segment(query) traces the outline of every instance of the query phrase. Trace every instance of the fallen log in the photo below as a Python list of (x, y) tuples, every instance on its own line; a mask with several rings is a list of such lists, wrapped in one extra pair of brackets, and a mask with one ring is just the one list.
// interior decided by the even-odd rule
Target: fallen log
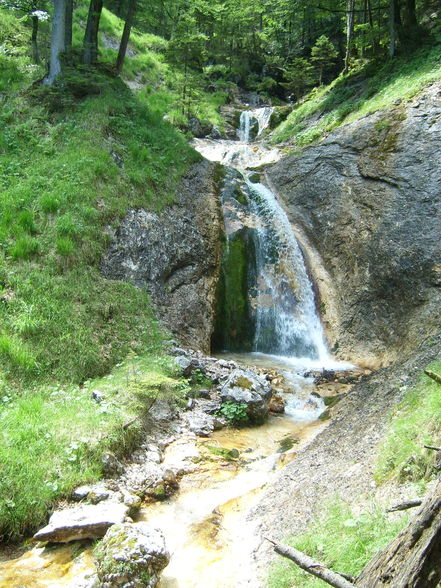
[(414, 499), (406, 502), (395, 505), (392, 507), (386, 510), (386, 512), (391, 512), (405, 510), (419, 506), (423, 503), (421, 499)]
[(366, 588), (438, 588), (441, 578), (441, 479), (424, 501), (419, 511), (410, 522), (387, 547), (378, 553), (366, 566), (358, 577), (352, 581), (348, 580), (342, 575), (332, 571), (296, 549), (280, 544), (270, 539), (265, 538), (274, 545), (274, 550), (279, 554), (291, 560), (307, 572), (321, 579), (335, 588), (349, 588), (353, 587)]
[(274, 545), (275, 552), (289, 559), (295, 563), (301, 568), (307, 572), (321, 579), (335, 588), (353, 588), (354, 584), (341, 575), (327, 568), (320, 563), (314, 560), (305, 554), (293, 548), (276, 542), (266, 537), (264, 538)]
[(429, 377), (435, 381), (439, 384), (441, 384), (441, 376), (430, 370), (424, 370), (424, 373)]
[(379, 588), (385, 586), (389, 588), (434, 588), (438, 586), (441, 576), (441, 480), (424, 501), (421, 508), (410, 522), (387, 547), (376, 555), (363, 570), (356, 580), (355, 585), (365, 588)]

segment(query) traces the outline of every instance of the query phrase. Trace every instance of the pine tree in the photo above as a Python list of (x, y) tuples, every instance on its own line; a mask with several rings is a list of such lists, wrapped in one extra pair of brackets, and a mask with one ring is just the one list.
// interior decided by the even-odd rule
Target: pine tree
[(319, 68), (319, 84), (322, 85), (323, 77), (323, 73), (325, 69), (333, 64), (337, 57), (337, 51), (332, 43), (326, 35), (321, 35), (317, 40), (311, 51), (312, 61)]

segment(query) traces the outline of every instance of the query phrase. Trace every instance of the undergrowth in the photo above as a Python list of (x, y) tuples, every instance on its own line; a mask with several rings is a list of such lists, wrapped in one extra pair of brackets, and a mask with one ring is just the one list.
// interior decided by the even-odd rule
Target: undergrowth
[[(423, 373), (418, 384), (409, 391), (394, 412), (388, 432), (380, 448), (375, 475), (377, 481), (381, 483), (391, 479), (401, 482), (407, 481), (422, 482), (429, 480), (436, 472), (434, 461), (436, 452), (425, 449), (423, 445), (439, 446), (441, 442), (441, 402), (440, 385)], [(441, 359), (428, 366), (433, 371), (441, 376)]]
[(295, 146), (301, 147), (318, 141), (335, 128), (375, 111), (392, 107), (396, 101), (409, 99), (429, 84), (441, 78), (440, 44), (430, 47), (421, 48), (410, 56), (398, 57), (387, 62), (380, 68), (377, 63), (368, 64), (361, 69), (345, 75), (341, 75), (328, 86), (316, 88), (304, 101), (295, 106), (291, 114), (272, 134), (271, 141), (275, 143), (288, 142)]
[[(337, 498), (326, 506), (320, 519), (309, 526), (307, 532), (295, 537), (289, 538), (283, 542), (307, 554), (337, 572), (357, 576), (377, 551), (385, 547), (389, 542), (406, 524), (410, 515), (401, 513), (386, 514), (379, 505), (373, 504), (360, 510)], [(329, 585), (311, 575), (284, 559), (280, 559), (271, 567), (268, 582), (268, 588), (319, 588)]]

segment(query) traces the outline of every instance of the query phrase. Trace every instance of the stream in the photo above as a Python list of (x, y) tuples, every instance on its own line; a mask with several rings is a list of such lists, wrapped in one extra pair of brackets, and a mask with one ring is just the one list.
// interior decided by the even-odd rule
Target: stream
[[(219, 430), (206, 440), (193, 435), (183, 436), (168, 446), (164, 455), (164, 465), (191, 459), (195, 464), (194, 471), (182, 477), (178, 493), (167, 500), (146, 505), (141, 509), (139, 517), (162, 530), (172, 557), (160, 580), (160, 588), (209, 588), (259, 587), (253, 568), (253, 553), (261, 541), (257, 528), (258, 521), (247, 521), (247, 514), (257, 502), (280, 468), (287, 464), (326, 425), (317, 419), (325, 407), (321, 398), (311, 393), (314, 389), (313, 379), (301, 375), (308, 369), (344, 369), (354, 367), (337, 362), (329, 355), (322, 326), (317, 312), (314, 291), (306, 268), (303, 254), (292, 232), (288, 218), (269, 189), (262, 184), (249, 181), (250, 169), (280, 159), (279, 151), (251, 141), (252, 132), (257, 139), (268, 124), (272, 109), (267, 107), (243, 112), (237, 141), (198, 139), (194, 141), (195, 148), (208, 159), (220, 162), (239, 171), (248, 189), (246, 208), (252, 228), (256, 261), (253, 274), (250, 278), (253, 295), (250, 305), (254, 327), (253, 350), (249, 353), (230, 353), (222, 356), (242, 364), (276, 369), (292, 392), (285, 395), (286, 407), (284, 415), (271, 415), (267, 423), (259, 427)], [(36, 547), (17, 557), (3, 555), (4, 562), (0, 561), (0, 586), (6, 588), (57, 587), (86, 588), (94, 585), (91, 576), (94, 570), (90, 543), (77, 543), (56, 547)], [(227, 253), (231, 233), (226, 225)], [(225, 459), (225, 451), (233, 450), (231, 459)]]

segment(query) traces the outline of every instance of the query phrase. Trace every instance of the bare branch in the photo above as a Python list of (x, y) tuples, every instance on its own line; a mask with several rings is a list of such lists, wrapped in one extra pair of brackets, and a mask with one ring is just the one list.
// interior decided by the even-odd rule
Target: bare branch
[(386, 510), (386, 512), (391, 512), (405, 510), (419, 506), (423, 503), (421, 499), (414, 499), (403, 503), (398, 504)]
[(348, 576), (343, 576), (327, 568), (303, 553), (293, 548), (278, 543), (266, 537), (264, 538), (274, 545), (275, 552), (289, 559), (295, 563), (301, 568), (307, 572), (319, 578), (335, 588), (351, 588), (355, 585), (353, 582), (348, 580)]

